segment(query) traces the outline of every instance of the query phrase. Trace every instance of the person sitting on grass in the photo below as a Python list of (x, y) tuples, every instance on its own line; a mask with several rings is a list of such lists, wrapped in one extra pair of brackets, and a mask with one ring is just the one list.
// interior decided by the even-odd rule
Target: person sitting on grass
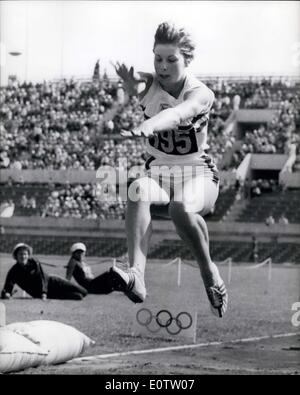
[(86, 251), (86, 247), (84, 243), (79, 242), (72, 245), (70, 249), (71, 255), (70, 259), (67, 266), (66, 277), (67, 280), (71, 280), (72, 277), (82, 286), (90, 293), (95, 294), (109, 294), (114, 290), (111, 275), (109, 271), (100, 274), (99, 276), (95, 277), (92, 272), (90, 266), (88, 266), (84, 260)]
[(44, 300), (49, 299), (67, 299), (80, 300), (87, 295), (86, 289), (69, 281), (57, 276), (49, 275), (44, 271), (40, 262), (36, 259), (32, 257), (33, 250), (30, 246), (24, 243), (19, 243), (14, 247), (12, 255), (16, 262), (10, 269), (7, 274), (5, 283), (1, 295), (1, 299), (10, 299), (13, 293), (14, 284), (16, 284), (33, 298), (40, 298)]

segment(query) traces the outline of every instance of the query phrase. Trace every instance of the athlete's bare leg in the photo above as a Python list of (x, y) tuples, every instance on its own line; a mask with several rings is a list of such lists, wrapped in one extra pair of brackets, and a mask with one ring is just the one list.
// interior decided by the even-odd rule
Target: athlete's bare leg
[(138, 192), (140, 199), (130, 199), (130, 190), (127, 204), (126, 217), (125, 223), (128, 249), (129, 262), (130, 266), (134, 268), (144, 275), (149, 243), (152, 233), (151, 216), (150, 207), (152, 202), (159, 202), (167, 204), (169, 201), (169, 195), (159, 186), (157, 182), (152, 179), (146, 177), (135, 181), (132, 190), (138, 190)]
[(142, 303), (146, 297), (146, 289), (144, 280), (145, 268), (150, 238), (152, 233), (150, 205), (154, 202), (168, 204), (170, 200), (168, 194), (159, 186), (157, 182), (146, 177), (134, 181), (130, 186), (128, 193), (128, 199), (125, 222), (128, 248), (128, 256), (130, 268), (125, 270), (116, 264), (112, 267), (110, 272), (114, 289), (125, 293), (128, 298), (135, 303)]
[(129, 200), (127, 204), (126, 217), (125, 223), (128, 251), (129, 263), (131, 267), (135, 267), (140, 273), (144, 275), (149, 243), (152, 231), (150, 208), (150, 202), (144, 202), (140, 201), (134, 202)]
[(209, 249), (209, 236), (207, 226), (201, 214), (209, 211), (214, 205), (218, 195), (218, 186), (211, 180), (200, 175), (199, 177), (185, 181), (182, 191), (175, 190), (173, 201), (169, 204), (169, 214), (175, 225), (177, 231), (180, 236), (190, 248), (199, 266), (202, 278), (206, 287), (209, 287), (218, 284), (222, 281), (217, 267), (212, 261)]
[(202, 216), (196, 213), (188, 212), (187, 211), (183, 203), (172, 201), (169, 206), (169, 214), (176, 228), (177, 232), (182, 239), (190, 248), (199, 266), (200, 270), (205, 286), (212, 286), (221, 282), (217, 266), (212, 262), (209, 250), (209, 240), (207, 226)]

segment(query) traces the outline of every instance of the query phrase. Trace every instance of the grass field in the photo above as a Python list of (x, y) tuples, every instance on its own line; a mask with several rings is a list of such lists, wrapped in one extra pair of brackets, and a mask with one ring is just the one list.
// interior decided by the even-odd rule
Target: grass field
[[(85, 356), (96, 356), (93, 360), (77, 360), (55, 366), (46, 366), (30, 369), (21, 373), (34, 374), (217, 374), (279, 374), (300, 374), (299, 360), (300, 342), (299, 336), (286, 336), (274, 339), (272, 335), (296, 333), (300, 330), (291, 324), (292, 313), (291, 308), (293, 303), (299, 301), (299, 268), (295, 266), (273, 265), (271, 281), (268, 281), (268, 270), (266, 266), (252, 270), (245, 266), (235, 264), (232, 268), (231, 283), (227, 284), (230, 300), (228, 312), (223, 319), (216, 318), (210, 312), (204, 288), (197, 268), (186, 264), (182, 264), (181, 285), (177, 287), (177, 265), (167, 265), (167, 262), (150, 261), (147, 266), (146, 281), (148, 296), (145, 306), (152, 308), (184, 309), (190, 311), (197, 311), (198, 316), (196, 344), (188, 340), (174, 336), (162, 336), (142, 335), (135, 332), (136, 325), (135, 314), (140, 305), (135, 305), (122, 294), (115, 292), (109, 295), (89, 295), (82, 301), (61, 301), (49, 300), (45, 301), (23, 298), (20, 290), (15, 294), (13, 299), (6, 301), (6, 323), (43, 319), (56, 320), (73, 326), (96, 341), (96, 345), (86, 351)], [(38, 256), (41, 261), (57, 265), (57, 267), (44, 267), (48, 273), (64, 276), (67, 257), (51, 256)], [(1, 254), (0, 259), (0, 284), (1, 290), (7, 272), (13, 261), (9, 255)], [(99, 274), (112, 265), (108, 260), (100, 262), (100, 258), (86, 258), (92, 266), (94, 274)], [(228, 271), (227, 266), (220, 266), (221, 273), (226, 282)], [(131, 351), (153, 349), (152, 353), (130, 354)], [(172, 349), (173, 346), (194, 344), (193, 348)], [(153, 352), (158, 348), (169, 347), (168, 351)], [(239, 342), (238, 339), (248, 339), (254, 337), (258, 338)], [(117, 353), (110, 357), (102, 356), (109, 353)], [(218, 344), (201, 344), (210, 342), (221, 342)]]

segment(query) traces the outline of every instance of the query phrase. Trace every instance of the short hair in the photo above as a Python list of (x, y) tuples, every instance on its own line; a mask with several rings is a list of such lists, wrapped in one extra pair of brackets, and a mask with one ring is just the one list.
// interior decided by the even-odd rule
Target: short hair
[(190, 64), (190, 62), (194, 59), (194, 55), (195, 45), (189, 33), (184, 28), (180, 28), (176, 27), (173, 23), (169, 22), (162, 22), (158, 27), (155, 34), (154, 41), (154, 49), (157, 44), (170, 44), (177, 45), (179, 48), (181, 53), (184, 57), (186, 66)]
[(33, 252), (33, 251), (32, 247), (25, 243), (18, 243), (14, 248), (12, 254), (15, 259), (17, 258), (17, 252), (21, 249), (26, 249), (28, 252), (29, 256), (31, 256)]

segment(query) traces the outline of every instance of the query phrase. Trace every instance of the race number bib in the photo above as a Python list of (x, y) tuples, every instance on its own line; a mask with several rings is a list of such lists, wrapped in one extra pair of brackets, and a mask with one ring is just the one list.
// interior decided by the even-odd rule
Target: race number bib
[(197, 152), (198, 148), (197, 141), (194, 128), (187, 130), (168, 130), (160, 132), (149, 138), (149, 144), (158, 150), (167, 154), (172, 155), (185, 155)]

